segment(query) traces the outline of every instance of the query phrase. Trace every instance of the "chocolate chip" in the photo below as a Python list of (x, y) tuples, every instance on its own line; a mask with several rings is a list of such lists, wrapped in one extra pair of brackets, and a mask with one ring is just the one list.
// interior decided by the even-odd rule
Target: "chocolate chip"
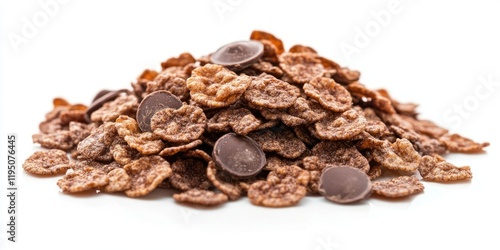
[(241, 70), (251, 65), (259, 60), (262, 56), (264, 52), (264, 47), (262, 43), (257, 41), (238, 41), (226, 45), (220, 48), (215, 52), (211, 55), (210, 59), (211, 63), (218, 64), (227, 67), (228, 69), (236, 71)]
[(140, 129), (144, 132), (152, 132), (151, 125), (151, 119), (154, 114), (158, 111), (166, 108), (170, 108), (177, 109), (181, 107), (182, 103), (179, 98), (167, 91), (163, 90), (159, 90), (152, 93), (148, 95), (143, 99), (139, 105), (136, 116), (137, 121)]
[(242, 135), (238, 135), (234, 133), (228, 133), (218, 139), (214, 146), (212, 156), (217, 166), (222, 169), (237, 177), (244, 178), (252, 177), (258, 174), (262, 169), (266, 163), (265, 155), (259, 144), (249, 137)]
[(90, 117), (92, 113), (102, 107), (104, 103), (111, 101), (117, 98), (121, 93), (125, 93), (129, 91), (126, 89), (121, 89), (119, 90), (114, 91), (106, 90), (102, 90), (96, 94), (91, 104), (88, 108), (85, 114), (85, 117), (86, 121), (90, 123), (91, 121)]
[(329, 200), (338, 203), (350, 203), (362, 200), (371, 194), (372, 185), (367, 175), (360, 170), (356, 168), (344, 166), (333, 166), (324, 170), (320, 178), (319, 187), (319, 192)]
[(95, 96), (92, 101), (92, 103), (99, 99), (101, 97), (113, 91), (104, 89), (100, 91), (95, 95)]

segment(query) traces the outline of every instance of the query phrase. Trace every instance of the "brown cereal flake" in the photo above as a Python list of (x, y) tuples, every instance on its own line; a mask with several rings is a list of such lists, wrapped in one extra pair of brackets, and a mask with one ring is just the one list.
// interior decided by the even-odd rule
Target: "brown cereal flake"
[(390, 114), (374, 109), (375, 112), (378, 117), (388, 126), (394, 125), (397, 126), (405, 128), (412, 128), (412, 124), (404, 119), (398, 114)]
[[(47, 133), (54, 132), (58, 130), (54, 130), (58, 124), (60, 127), (68, 125), (70, 121), (85, 122), (85, 112), (87, 108), (85, 105), (80, 104), (76, 104), (72, 105), (67, 101), (61, 98), (53, 98), (53, 110), (46, 114), (46, 118), (44, 122), (40, 123), (39, 127), (42, 132)], [(44, 131), (49, 128), (51, 130)]]
[(295, 101), (300, 95), (300, 89), (288, 83), (278, 79), (271, 75), (270, 75), (264, 73), (256, 77), (252, 77), (252, 81), (246, 90), (243, 96), (244, 99), (252, 104), (252, 105), (262, 107), (275, 109), (278, 108), (287, 108), (293, 105)]
[(137, 78), (139, 80), (148, 80), (150, 81), (155, 78), (158, 74), (158, 72), (154, 70), (149, 69), (145, 69)]
[(304, 97), (300, 97), (295, 100), (293, 105), (289, 109), (288, 107), (287, 113), (291, 116), (299, 118), (305, 120), (307, 124), (316, 122), (326, 117), (328, 111), (326, 110), (320, 105), (316, 101), (303, 98)]
[(109, 180), (106, 173), (101, 170), (90, 167), (86, 167), (84, 168), (75, 170), (67, 174), (58, 180), (57, 184), (61, 189), (65, 193), (74, 193), (86, 191), (91, 189), (104, 187), (108, 184)]
[(260, 130), (267, 129), (278, 126), (280, 123), (280, 121), (275, 119), (269, 120), (265, 120), (267, 119), (262, 118), (261, 123), (257, 129), (255, 130)]
[(161, 63), (161, 65), (162, 69), (166, 69), (171, 67), (180, 66), (184, 67), (185, 66), (191, 63), (195, 63), (196, 61), (194, 57), (189, 53), (185, 52), (186, 53), (182, 53), (177, 57), (172, 57)]
[(395, 134), (402, 138), (409, 140), (414, 146), (417, 151), (422, 155), (428, 155), (436, 153), (440, 154), (445, 153), (447, 149), (443, 143), (435, 139), (429, 137), (424, 134), (420, 134), (410, 129), (406, 129), (398, 126), (391, 125), (390, 128)]
[(68, 101), (63, 98), (57, 97), (53, 99), (53, 104), (54, 108), (61, 107), (69, 106), (71, 104)]
[(360, 73), (359, 71), (348, 69), (350, 68), (342, 67), (344, 68), (340, 68), (336, 69), (336, 74), (333, 75), (333, 79), (337, 82), (341, 84), (347, 85), (358, 81), (360, 78)]
[(207, 123), (207, 131), (209, 132), (224, 133), (234, 131), (236, 134), (245, 135), (259, 128), (261, 121), (254, 116), (248, 109), (244, 108), (240, 108), (236, 109), (228, 109), (222, 110), (209, 119)]
[(424, 180), (428, 181), (447, 182), (451, 181), (468, 180), (472, 179), (472, 173), (469, 166), (457, 167), (441, 158), (442, 157), (430, 156), (423, 156), (418, 168), (419, 172)]
[[(145, 95), (145, 91), (147, 86), (147, 83), (150, 81), (143, 79), (141, 79), (131, 83), (132, 91), (132, 92), (136, 97), (141, 98)], [(137, 100), (140, 101), (140, 100), (141, 99)]]
[[(372, 155), (369, 151), (375, 148), (382, 147), (383, 147), (384, 139), (378, 139), (372, 136), (368, 133), (366, 132), (362, 132), (358, 138), (359, 140), (356, 145), (359, 150), (364, 150), (365, 154), (367, 158), (372, 159)], [(387, 141), (390, 143), (389, 139)]]
[(319, 194), (319, 182), (321, 175), (321, 171), (315, 170), (311, 170), (313, 171), (309, 171), (310, 177), (309, 184), (308, 182), (307, 188), (307, 192), (311, 194)]
[(289, 165), (287, 166), (279, 167), (270, 172), (267, 177), (267, 181), (272, 184), (287, 183), (292, 182), (303, 186), (307, 186), (309, 181), (310, 177), (309, 171), (303, 169), (297, 166), (293, 165)]
[(76, 148), (72, 148), (69, 153), (70, 158), (73, 159), (77, 159), (79, 155), (79, 154)]
[(67, 126), (63, 126), (61, 122), (60, 118), (53, 118), (55, 119), (46, 120), (39, 123), (39, 128), (40, 132), (45, 133), (43, 134), (48, 134), (60, 131), (61, 130), (65, 130)]
[(266, 164), (263, 169), (264, 170), (272, 171), (280, 167), (283, 167), (289, 165), (284, 160), (284, 159), (278, 156), (273, 155), (269, 156), (270, 155), (266, 156)]
[(52, 149), (58, 149), (66, 151), (68, 151), (74, 147), (75, 145), (72, 138), (71, 137), (71, 133), (68, 131), (64, 130), (60, 130), (49, 134), (35, 134), (31, 137), (34, 143), (39, 143), (43, 148)]
[(125, 135), (124, 139), (130, 147), (135, 149), (139, 151), (142, 155), (148, 155), (157, 154), (164, 149), (165, 145), (158, 135), (154, 134), (150, 132), (143, 132), (132, 135), (126, 136)]
[(265, 181), (269, 172), (270, 171), (262, 171), (258, 174), (250, 178), (236, 180), (239, 182), (239, 186), (241, 187), (243, 192), (242, 192), (246, 197), (248, 190), (252, 184), (258, 181)]
[(203, 143), (202, 140), (197, 139), (193, 141), (186, 144), (167, 144), (167, 146), (158, 153), (158, 155), (166, 157), (167, 156), (171, 156), (181, 152), (185, 152), (190, 150), (199, 146)]
[(424, 188), (423, 184), (414, 176), (401, 176), (385, 181), (378, 181), (372, 183), (372, 188), (373, 192), (379, 195), (384, 196), (390, 198), (398, 198), (405, 197), (423, 192)]
[(70, 168), (70, 164), (69, 159), (66, 152), (58, 149), (52, 149), (45, 151), (38, 151), (29, 156), (22, 165), (23, 169), (27, 172), (38, 175), (55, 175), (59, 174), (64, 173)]
[(390, 132), (386, 125), (377, 115), (374, 110), (368, 107), (363, 109), (358, 106), (354, 108), (360, 115), (364, 116), (367, 121), (367, 123), (365, 127), (365, 131), (371, 135), (378, 138), (389, 135), (391, 133)]
[(291, 182), (275, 184), (265, 181), (258, 181), (250, 185), (249, 189), (247, 194), (249, 199), (252, 204), (261, 206), (270, 207), (284, 207), (296, 205), (307, 193), (307, 189), (303, 186), (296, 183)]
[(156, 155), (154, 156), (144, 156), (122, 167), (131, 178), (131, 188), (125, 191), (125, 194), (130, 197), (137, 197), (146, 195), (156, 188), (164, 179), (169, 177), (172, 173), (169, 162), (168, 162), (161, 157)]
[(369, 107), (362, 108), (358, 106), (355, 106), (354, 109), (358, 111), (361, 114), (368, 120), (379, 121), (383, 122), (382, 120), (377, 114), (374, 109), (373, 109)]
[(365, 132), (366, 132), (372, 136), (379, 138), (390, 135), (391, 133), (385, 124), (380, 118), (376, 115), (374, 110), (370, 108), (366, 108), (362, 109), (361, 107), (357, 106), (353, 108), (362, 116), (365, 117), (366, 121)]
[(114, 100), (110, 102), (104, 103), (102, 107), (95, 111), (91, 115), (91, 121), (96, 122), (113, 122), (121, 115), (128, 115), (133, 114), (134, 116), (138, 106), (138, 100), (136, 96), (132, 95), (126, 96), (119, 96)]
[(203, 133), (205, 129), (207, 119), (202, 109), (198, 107), (190, 105), (184, 105), (178, 109), (166, 108), (155, 113), (151, 119), (151, 127), (154, 134), (169, 142), (176, 143), (187, 143), (198, 139)]
[(315, 155), (311, 155), (311, 156), (304, 157), (302, 160), (302, 164), (304, 168), (305, 169), (311, 171), (315, 171), (319, 170), (320, 171), (325, 168), (327, 163), (325, 162), (323, 158), (321, 162), (319, 157)]
[(414, 142), (414, 146), (421, 155), (443, 154), (447, 153), (447, 149), (445, 145), (441, 142), (438, 140), (431, 138), (426, 137), (428, 136), (422, 135), (420, 136), (421, 140)]
[(148, 82), (146, 88), (145, 95), (152, 93), (159, 90), (166, 90), (176, 96), (183, 101), (189, 101), (189, 91), (187, 88), (185, 79), (171, 73), (166, 72), (166, 73), (162, 72), (152, 81)]
[(115, 124), (116, 129), (119, 136), (123, 138), (126, 136), (133, 135), (141, 132), (140, 131), (137, 121), (133, 118), (128, 116), (122, 115), (120, 115), (116, 120), (114, 124)]
[(91, 167), (97, 169), (98, 169), (106, 173), (108, 173), (113, 170), (117, 168), (121, 168), (121, 166), (118, 162), (105, 163), (93, 160), (87, 160), (77, 159), (76, 161), (72, 162), (72, 169), (75, 170), (82, 169), (87, 167)]
[(390, 96), (387, 90), (385, 89), (379, 89), (375, 91), (380, 95), (390, 100), (391, 103), (394, 109), (398, 114), (409, 117), (416, 118), (418, 114), (417, 109), (418, 105), (414, 103), (403, 103), (399, 102)]
[(127, 144), (116, 144), (111, 146), (110, 151), (112, 155), (114, 160), (121, 165), (125, 165), (138, 158), (139, 156), (139, 151), (131, 147)]
[(407, 116), (412, 117), (416, 117), (418, 114), (417, 110), (418, 106), (418, 104), (412, 103), (401, 103), (391, 99), (391, 102), (395, 110), (398, 114)]
[(207, 153), (204, 151), (200, 149), (193, 149), (195, 150), (191, 150), (185, 153), (185, 156), (190, 157), (192, 157), (204, 160), (206, 163), (210, 163), (208, 162), (212, 161), (212, 157)]
[(96, 128), (96, 124), (94, 123), (88, 124), (77, 122), (73, 122), (73, 121), (69, 123), (69, 129), (70, 137), (72, 138), (74, 145), (78, 145), (79, 142), (83, 140), (91, 134), (92, 129)]
[(318, 140), (310, 134), (308, 129), (304, 126), (297, 126), (292, 128), (296, 136), (308, 146), (314, 146), (317, 142), (318, 144)]
[(359, 169), (365, 173), (369, 171), (370, 166), (368, 160), (358, 151), (356, 147), (347, 142), (339, 141), (321, 141), (313, 147), (312, 152), (312, 156), (304, 157), (303, 162), (304, 168), (308, 170), (317, 170), (322, 171), (325, 167), (330, 166), (347, 166)]
[(382, 168), (379, 163), (374, 162), (370, 162), (370, 168), (367, 174), (370, 180), (374, 180), (378, 178), (382, 175)]
[(265, 31), (253, 30), (250, 36), (250, 40), (258, 40), (263, 41), (261, 40), (266, 40), (270, 42), (275, 46), (277, 50), (277, 54), (281, 54), (285, 51), (284, 46), (282, 41), (273, 35)]
[(311, 47), (298, 44), (297, 45), (293, 45), (289, 50), (288, 52), (295, 53), (307, 52), (310, 53), (316, 53), (317, 55), (317, 52), (312, 48)]
[(206, 172), (207, 172), (207, 164), (204, 160), (195, 158), (191, 158), (179, 157), (171, 166), (172, 174), (169, 178), (169, 183), (175, 188), (184, 191), (195, 189), (207, 190), (212, 186), (210, 181), (208, 180)]
[(228, 201), (228, 196), (222, 193), (216, 193), (212, 191), (195, 189), (191, 189), (182, 193), (173, 195), (174, 200), (178, 202), (182, 202), (200, 205), (207, 206), (215, 206), (220, 205)]
[(164, 179), (157, 187), (157, 188), (166, 189), (172, 189), (172, 187), (168, 179), (168, 178)]
[(302, 166), (303, 155), (305, 157), (306, 153), (304, 153), (298, 158), (294, 159), (290, 159), (284, 158), (280, 156), (271, 154), (267, 154), (266, 159), (266, 164), (262, 170), (266, 170), (271, 171), (281, 167), (292, 165)]
[(212, 108), (226, 107), (238, 101), (252, 81), (250, 77), (245, 75), (238, 75), (222, 66), (211, 64), (207, 64), (207, 65), (194, 69), (191, 76), (186, 80), (187, 87), (190, 91), (191, 99), (197, 103), (205, 107)]
[(316, 133), (321, 139), (328, 140), (346, 140), (352, 138), (357, 135), (364, 131), (367, 123), (366, 119), (362, 116), (358, 114), (354, 109), (350, 109), (342, 113), (335, 113), (331, 112), (323, 119), (319, 121), (314, 124), (314, 128)]
[(379, 163), (384, 167), (394, 170), (399, 170), (411, 172), (415, 171), (418, 168), (421, 158), (417, 151), (415, 151), (411, 142), (406, 139), (398, 139), (393, 144), (388, 141), (383, 141), (377, 142), (378, 144), (372, 151), (373, 160)]
[(112, 161), (112, 162), (102, 165), (104, 166), (100, 169), (102, 170), (107, 173), (108, 173), (113, 170), (118, 168), (122, 168), (122, 165), (115, 161)]
[(389, 127), (391, 131), (395, 133), (398, 137), (406, 139), (413, 143), (415, 143), (419, 141), (420, 139), (420, 134), (410, 129), (405, 129), (405, 128), (393, 125), (392, 125)]
[(412, 128), (417, 132), (424, 135), (428, 136), (434, 139), (438, 139), (448, 133), (448, 130), (439, 126), (433, 122), (428, 120), (419, 120), (413, 117), (407, 116), (401, 116), (403, 120), (404, 120), (411, 124)]
[(206, 173), (208, 178), (215, 187), (223, 193), (227, 195), (230, 200), (236, 200), (241, 196), (242, 192), (241, 188), (235, 181), (231, 180), (231, 177), (226, 173), (222, 171), (217, 170), (214, 162), (210, 161), (208, 164)]
[(292, 82), (299, 84), (303, 84), (309, 82), (315, 77), (322, 76), (324, 72), (324, 68), (319, 59), (317, 54), (304, 52), (302, 53), (284, 53), (279, 56), (280, 66), (284, 72), (290, 77)]
[(272, 120), (279, 120), (284, 124), (290, 127), (293, 127), (303, 125), (308, 123), (305, 119), (291, 115), (284, 111), (277, 109), (273, 109), (257, 108), (260, 112), (260, 113), (265, 119)]
[[(189, 64), (185, 66), (173, 66), (165, 69), (160, 72), (159, 75), (166, 75), (170, 74), (176, 77), (183, 78), (181, 79), (187, 80), (187, 79), (190, 75), (194, 65), (193, 64)], [(147, 84), (146, 82), (146, 86), (147, 88)]]
[(376, 91), (372, 90), (366, 88), (363, 84), (356, 82), (357, 83), (352, 83), (346, 86), (346, 89), (350, 92), (353, 97), (363, 98), (366, 99), (366, 103), (374, 108), (375, 108), (389, 114), (395, 114), (396, 112), (393, 107), (390, 99), (386, 98)]
[(252, 184), (258, 181), (263, 181), (260, 179), (249, 179), (251, 180), (246, 180), (239, 183), (240, 188), (241, 188), (243, 193), (246, 195), (249, 189)]
[(279, 64), (279, 60), (278, 55), (279, 55), (278, 50), (278, 48), (271, 42), (267, 40), (260, 40), (264, 47), (264, 52), (261, 59), (263, 61), (268, 62), (274, 65), (278, 65)]
[(449, 151), (453, 152), (466, 153), (475, 153), (482, 152), (484, 148), (485, 147), (489, 146), (489, 143), (479, 143), (472, 141), (472, 140), (457, 134), (446, 134), (440, 138), (439, 137), (439, 141), (443, 143)]
[(383, 122), (374, 120), (367, 120), (366, 126), (365, 127), (365, 131), (371, 135), (377, 137), (381, 137), (389, 135), (390, 133), (389, 129), (387, 127)]
[(360, 72), (355, 70), (350, 70), (350, 69), (346, 67), (342, 67), (337, 63), (329, 59), (320, 56), (319, 58), (321, 62), (325, 69), (336, 72), (331, 77), (338, 83), (345, 85), (346, 85), (357, 82), (359, 80), (360, 76)]
[(262, 130), (253, 132), (248, 135), (259, 144), (264, 152), (274, 152), (283, 157), (291, 159), (294, 159), (300, 156), (306, 150), (306, 146), (301, 140), (297, 138), (293, 132), (288, 129), (279, 129), (279, 131), (275, 131), (268, 129)]
[(253, 75), (259, 75), (262, 73), (266, 73), (278, 78), (282, 76), (283, 75), (283, 71), (278, 67), (267, 61), (259, 60), (259, 61), (253, 64), (247, 69), (252, 70), (256, 73)]
[(320, 56), (319, 55), (319, 60), (320, 60), (324, 68), (329, 70), (333, 70), (337, 71), (337, 70), (341, 69), (341, 66), (337, 63), (327, 58)]
[(104, 186), (103, 191), (108, 193), (119, 192), (127, 190), (131, 188), (131, 178), (123, 168), (117, 168), (107, 173), (107, 175), (109, 180), (108, 185)]
[(305, 94), (311, 98), (316, 100), (326, 109), (336, 112), (343, 112), (351, 108), (352, 103), (352, 99), (350, 93), (341, 85), (337, 83), (332, 79), (327, 78), (323, 77), (317, 77), (308, 82), (304, 84), (303, 87)]
[[(165, 90), (164, 83), (159, 82), (155, 81), (148, 81), (146, 85), (146, 88), (142, 94), (141, 92), (141, 97), (143, 98), (149, 94), (160, 90)], [(175, 77), (175, 76), (168, 74), (170, 75), (164, 75), (165, 80), (168, 81), (173, 80), (178, 77)], [(184, 79), (180, 78), (181, 79), (185, 81)]]
[(114, 123), (108, 122), (103, 124), (91, 132), (91, 134), (79, 143), (77, 149), (79, 154), (83, 155), (88, 159), (96, 159), (100, 156), (105, 156), (103, 155), (109, 154), (110, 148), (113, 143), (118, 135)]
[(66, 125), (70, 123), (71, 122), (78, 122), (85, 123), (86, 121), (86, 115), (85, 117), (86, 110), (86, 106), (81, 105), (83, 106), (76, 106), (79, 108), (83, 108), (81, 109), (71, 109), (75, 107), (70, 107), (70, 109), (61, 111), (59, 118), (62, 125)]

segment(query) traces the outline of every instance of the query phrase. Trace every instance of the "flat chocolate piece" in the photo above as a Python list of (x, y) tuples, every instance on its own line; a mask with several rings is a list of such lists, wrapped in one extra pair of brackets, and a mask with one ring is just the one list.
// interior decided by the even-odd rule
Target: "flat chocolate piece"
[(91, 121), (90, 117), (92, 113), (102, 107), (104, 103), (111, 101), (117, 98), (121, 93), (125, 93), (129, 91), (126, 89), (121, 89), (119, 90), (114, 91), (106, 90), (102, 90), (96, 94), (96, 95), (93, 99), (85, 114), (85, 117), (86, 121), (90, 123)]
[(356, 168), (345, 166), (333, 166), (323, 170), (319, 183), (319, 192), (329, 200), (338, 203), (350, 203), (362, 200), (366, 198), (371, 194), (372, 186), (368, 176), (360, 170)]
[(151, 119), (154, 114), (158, 111), (166, 108), (170, 108), (177, 109), (181, 107), (182, 103), (180, 99), (174, 95), (167, 91), (163, 90), (159, 90), (149, 94), (143, 99), (139, 105), (136, 115), (136, 119), (138, 123), (140, 129), (144, 132), (152, 132), (151, 125)]
[(264, 47), (262, 43), (258, 41), (238, 41), (226, 45), (220, 48), (215, 52), (211, 55), (210, 59), (211, 63), (216, 64), (224, 66), (231, 70), (236, 71), (241, 70), (251, 65), (259, 60), (262, 56), (264, 52)]
[(91, 103), (93, 103), (101, 97), (113, 91), (104, 89), (100, 91), (96, 94)]
[(254, 140), (247, 136), (242, 135), (238, 135), (234, 133), (228, 133), (218, 139), (215, 144), (212, 152), (212, 156), (217, 166), (227, 172), (238, 178), (247, 178), (252, 177), (258, 174), (266, 164), (265, 154), (259, 145)]

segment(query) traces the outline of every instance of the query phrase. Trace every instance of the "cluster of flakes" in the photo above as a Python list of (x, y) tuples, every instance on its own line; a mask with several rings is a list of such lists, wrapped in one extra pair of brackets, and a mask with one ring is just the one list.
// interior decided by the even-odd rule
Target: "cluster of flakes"
[[(470, 167), (456, 167), (439, 156), (448, 152), (471, 153), (481, 152), (489, 143), (478, 143), (456, 134), (452, 134), (430, 121), (418, 119), (415, 104), (397, 102), (384, 90), (371, 90), (359, 82), (360, 73), (340, 66), (307, 46), (295, 45), (287, 53), (281, 40), (266, 32), (254, 31), (249, 39), (260, 41), (264, 46), (264, 54), (257, 62), (237, 72), (210, 63), (209, 57), (195, 58), (187, 52), (163, 62), (161, 71), (145, 70), (132, 85), (132, 90), (117, 95), (86, 117), (86, 105), (72, 105), (60, 98), (54, 99), (54, 108), (39, 125), (40, 133), (33, 135), (33, 141), (48, 150), (36, 152), (25, 161), (23, 167), (27, 172), (37, 175), (53, 175), (66, 174), (56, 183), (64, 193), (72, 193), (95, 189), (105, 192), (122, 192), (131, 197), (145, 196), (154, 189), (164, 187), (180, 190), (173, 197), (176, 201), (207, 205), (217, 205), (247, 195), (252, 204), (270, 207), (292, 206), (308, 194), (317, 194), (322, 170), (332, 166), (352, 166), (367, 174), (373, 182), (373, 193), (392, 198), (412, 195), (425, 190), (421, 180), (442, 182), (472, 179)], [(248, 179), (237, 178), (218, 168), (210, 156), (215, 142), (219, 137), (230, 132), (248, 136), (257, 142), (266, 154), (267, 164), (259, 175)], [(179, 98), (184, 104), (178, 109), (166, 108), (155, 113), (151, 120), (151, 132), (141, 132), (136, 119), (137, 106), (146, 95), (161, 90), (166, 90)], [(386, 170), (402, 175), (389, 180), (378, 180)]]

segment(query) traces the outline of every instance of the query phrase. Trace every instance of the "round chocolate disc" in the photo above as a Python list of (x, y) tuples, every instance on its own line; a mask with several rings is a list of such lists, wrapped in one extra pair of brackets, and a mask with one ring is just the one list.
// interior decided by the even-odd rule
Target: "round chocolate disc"
[(356, 168), (345, 166), (334, 166), (323, 170), (319, 183), (319, 192), (329, 200), (338, 203), (350, 203), (362, 200), (366, 198), (371, 194), (372, 186), (370, 179), (364, 172)]
[(117, 98), (121, 93), (125, 93), (129, 91), (125, 89), (121, 89), (119, 90), (114, 91), (106, 90), (102, 90), (96, 94), (96, 95), (93, 99), (91, 104), (90, 105), (87, 109), (85, 114), (85, 118), (87, 122), (91, 122), (91, 121), (90, 117), (92, 113), (102, 107), (104, 103), (111, 101)]
[(262, 56), (264, 52), (264, 47), (262, 43), (257, 41), (249, 40), (251, 41), (239, 41), (228, 44), (220, 48), (215, 52), (211, 55), (210, 59), (211, 63), (221, 65), (226, 67), (231, 70), (237, 71), (249, 66), (254, 63), (258, 61)]
[(234, 133), (228, 133), (217, 140), (213, 148), (212, 156), (216, 165), (236, 177), (243, 178), (253, 177), (259, 173), (266, 163), (265, 154), (259, 145), (254, 140), (247, 136), (242, 135), (238, 135)]
[(166, 108), (170, 108), (177, 109), (181, 107), (182, 103), (180, 99), (176, 96), (165, 90), (160, 90), (149, 94), (143, 99), (139, 105), (136, 115), (136, 119), (138, 123), (140, 129), (144, 132), (151, 132), (151, 119), (154, 114), (158, 111)]

